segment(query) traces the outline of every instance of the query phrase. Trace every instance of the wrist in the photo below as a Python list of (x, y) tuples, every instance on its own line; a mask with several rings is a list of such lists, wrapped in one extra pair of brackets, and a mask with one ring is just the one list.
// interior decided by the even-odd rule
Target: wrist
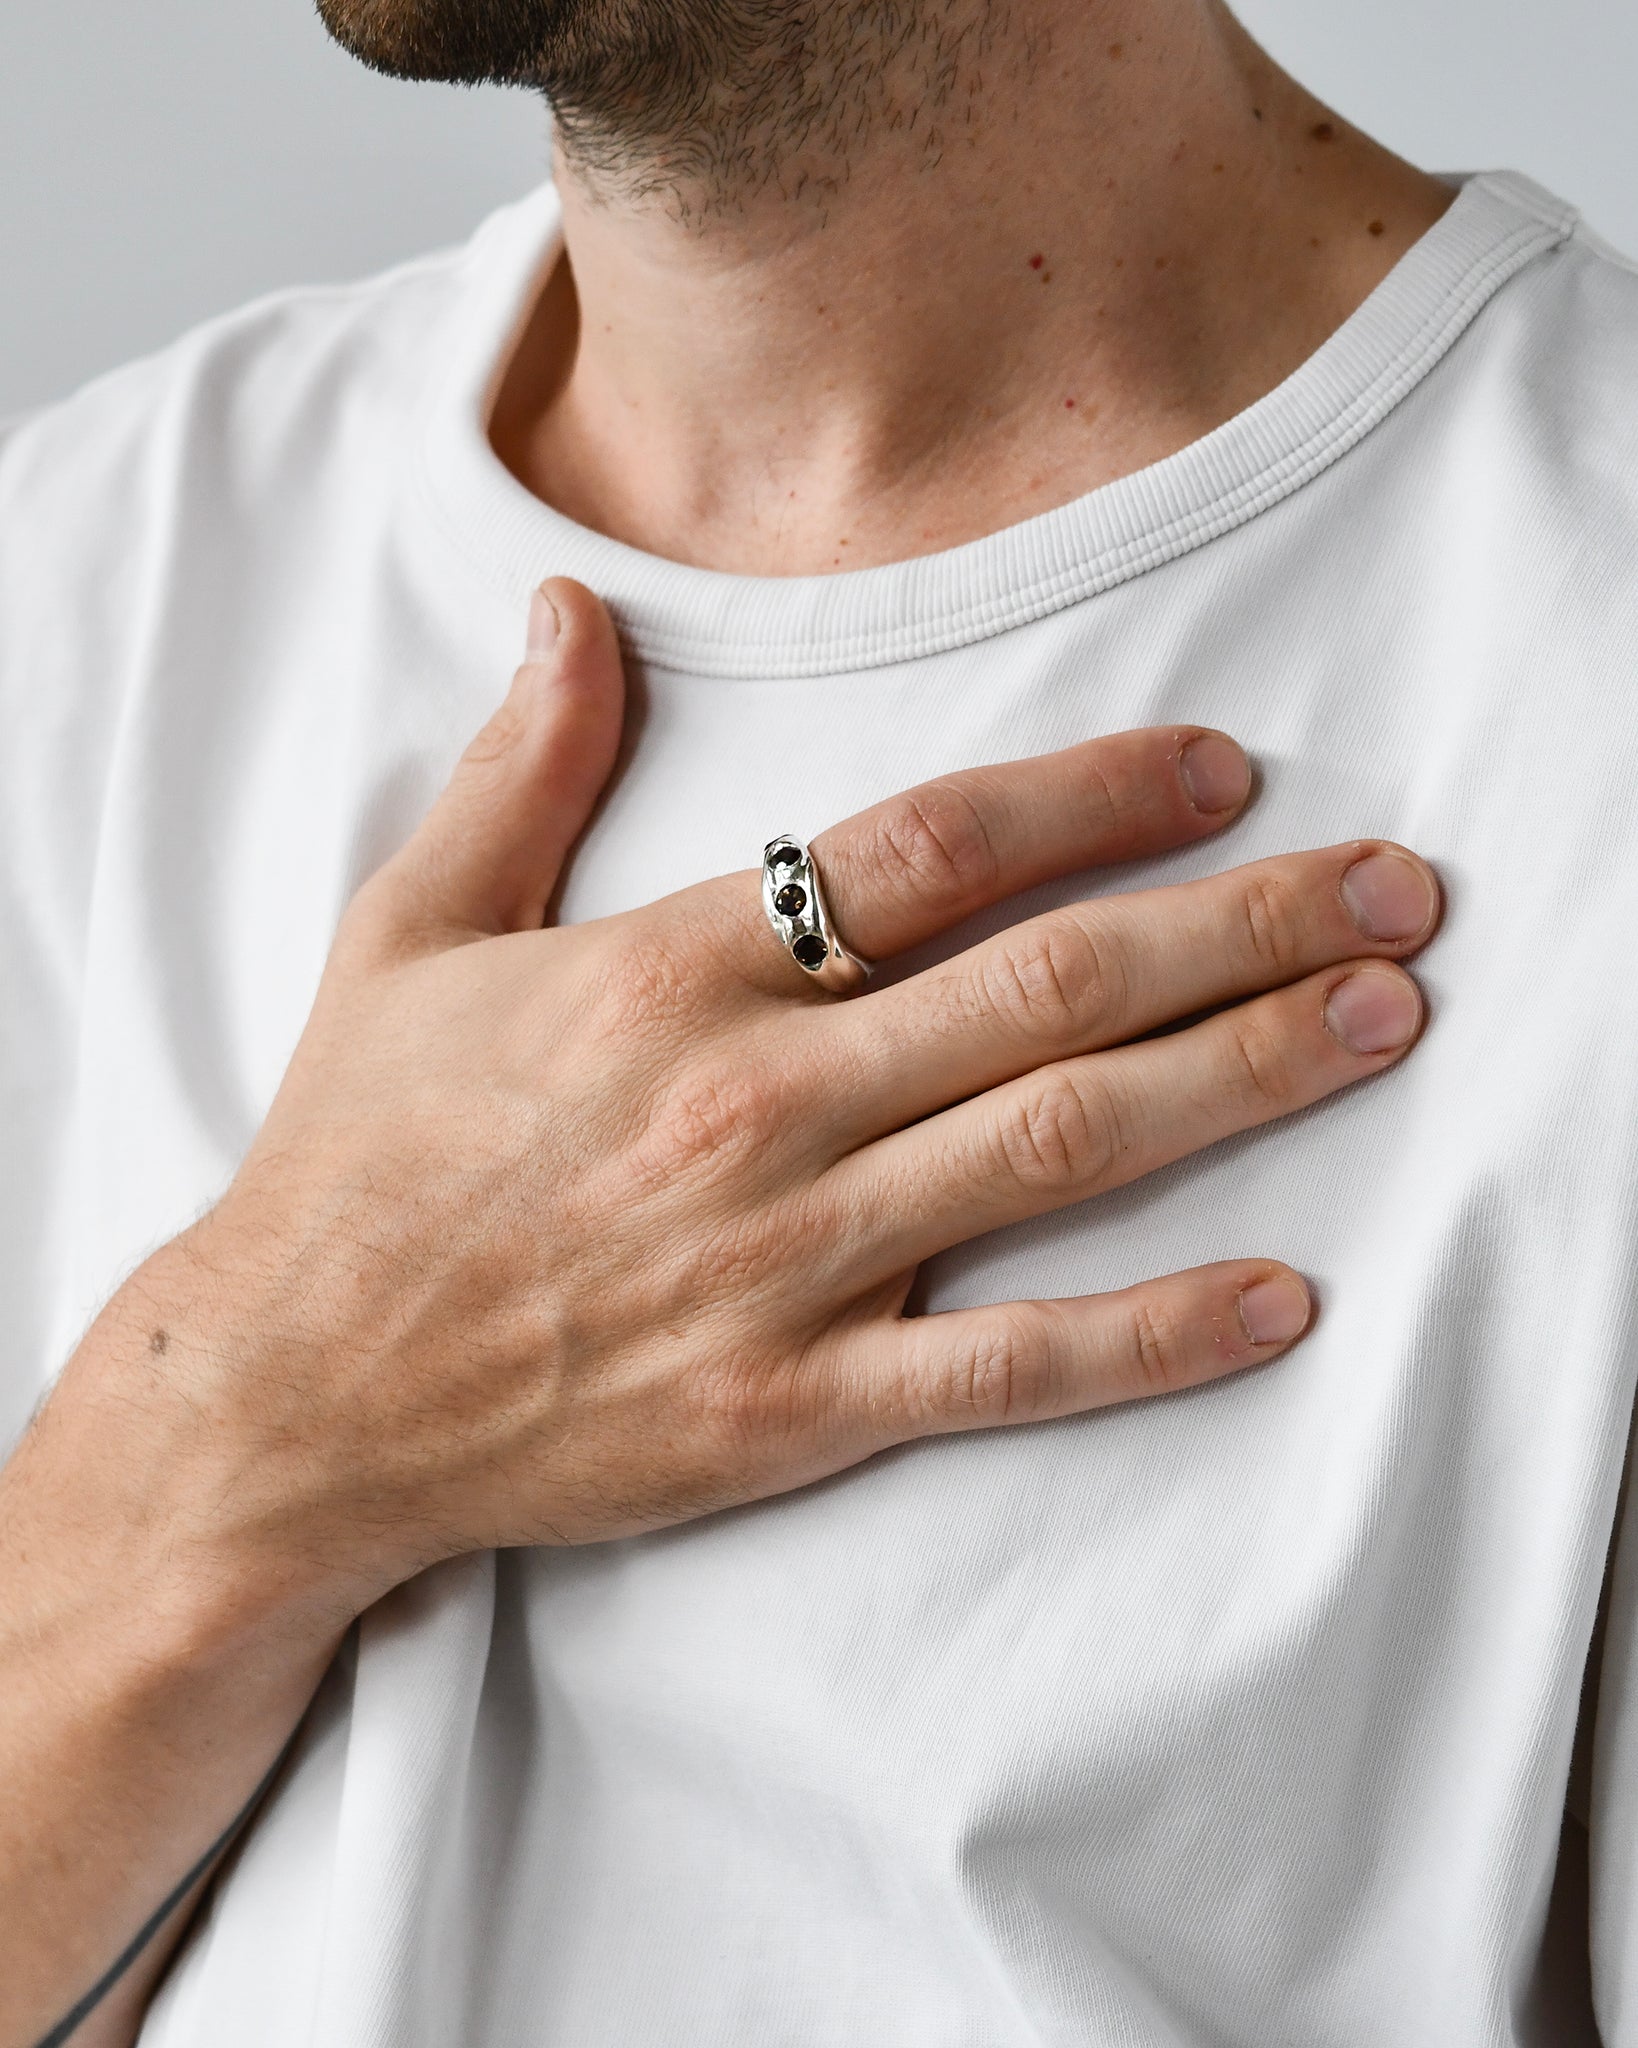
[[(22, 1968), (0, 1986), (0, 2037), (35, 2040), (89, 1987), (189, 1869), (194, 1869), (283, 1751), (322, 1677), (349, 1617), (333, 1586), (292, 1573), (273, 1548), (248, 1542), (238, 1519), (202, 1507), (227, 1474), (209, 1455), (212, 1430), (186, 1387), (161, 1386), (133, 1360), (130, 1302), (116, 1302), (88, 1336), (0, 1478), (0, 1762), (9, 1793), (0, 1816), (0, 1903)], [(122, 2009), (135, 2018), (169, 1941), (151, 1945), (91, 2027), (100, 2040)]]
[(202, 1261), (192, 1231), (163, 1248), (132, 1275), (93, 1323), (0, 1479), (0, 1548), (9, 1585), (40, 1617), (98, 1634), (135, 1629), (158, 1665), (236, 1657), (258, 1641), (275, 1639), (298, 1660), (334, 1644), (351, 1619), (393, 1580), (336, 1562), (342, 1546), (327, 1543), (313, 1499), (322, 1460), (279, 1442), (279, 1418), (262, 1414), (256, 1389), (279, 1386), (280, 1344), (252, 1278)]
[(141, 1497), (146, 1464), (139, 1456), (118, 1473), (90, 1433), (103, 1434), (94, 1406), (75, 1414), (67, 1398), (46, 1410), (0, 1479), (0, 1663), (13, 1672), (30, 1664), (76, 1692), (95, 1691), (104, 1710), (141, 1701), (266, 1658), (270, 1667), (321, 1668), (350, 1620), (343, 1601), (280, 1567), (277, 1556), (176, 1513), (161, 1488)]

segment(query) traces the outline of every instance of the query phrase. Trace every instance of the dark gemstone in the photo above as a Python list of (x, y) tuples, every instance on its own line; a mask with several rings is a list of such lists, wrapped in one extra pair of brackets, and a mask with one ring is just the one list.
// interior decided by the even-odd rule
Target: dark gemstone
[(824, 964), (828, 951), (825, 941), (816, 934), (804, 934), (796, 939), (791, 946), (792, 955), (806, 970), (816, 971)]
[(799, 864), (802, 858), (799, 848), (789, 845), (784, 845), (775, 849), (768, 858), (774, 867), (789, 867)]
[(803, 911), (807, 904), (807, 894), (802, 887), (794, 883), (787, 883), (778, 890), (773, 899), (776, 910), (784, 917), (795, 918)]

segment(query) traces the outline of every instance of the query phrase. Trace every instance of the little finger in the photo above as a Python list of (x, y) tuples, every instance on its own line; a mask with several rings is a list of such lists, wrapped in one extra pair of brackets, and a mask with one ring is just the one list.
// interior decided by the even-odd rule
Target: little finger
[(934, 1434), (1049, 1419), (1193, 1386), (1278, 1356), (1308, 1330), (1314, 1309), (1302, 1277), (1278, 1262), (1240, 1260), (1207, 1265), (1112, 1293), (1067, 1299), (1020, 1301), (904, 1319), (877, 1328), (862, 1351), (848, 1354), (846, 1369), (863, 1423), (888, 1443)]

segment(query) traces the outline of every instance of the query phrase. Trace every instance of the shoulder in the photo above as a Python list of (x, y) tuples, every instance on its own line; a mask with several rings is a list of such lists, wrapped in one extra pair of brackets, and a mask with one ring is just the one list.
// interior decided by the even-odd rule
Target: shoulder
[(1638, 260), (1618, 250), (1579, 218), (1557, 251), (1539, 301), (1539, 311), (1547, 315), (1556, 338), (1573, 344), (1577, 369), (1629, 377), (1638, 358)]
[(1519, 221), (1538, 203), (1541, 217), (1557, 207), (1555, 229), (1485, 302), (1440, 367), (1401, 408), (1402, 424), (1384, 451), (1438, 534), (1437, 552), (1454, 606), (1464, 593), (1494, 608), (1532, 643), (1582, 649), (1590, 673), (1626, 678), (1627, 650), (1638, 631), (1638, 268), (1536, 187), (1508, 174), (1485, 181), (1508, 195), (1520, 192)]
[(1603, 477), (1638, 514), (1638, 266), (1572, 215), (1563, 236), (1498, 293), (1476, 325), (1469, 386), (1475, 399), (1492, 410), (1499, 439), (1515, 442), (1549, 475), (1567, 483)]
[(277, 585), (280, 573), (341, 548), (367, 557), (371, 530), (393, 517), (433, 380), (504, 295), (550, 229), (552, 194), (546, 186), (486, 219), (465, 245), (423, 257), (357, 283), (282, 291), (197, 327), (163, 350), (99, 378), (61, 402), (0, 426), (0, 721), (14, 757), (20, 741), (92, 748), (110, 730), (127, 682), (159, 657), (178, 622), (234, 603), (233, 593)]
[(1580, 224), (1527, 283), (1519, 308), (1519, 331), (1513, 339), (1517, 406), (1503, 409), (1504, 432), (1518, 450), (1521, 512), (1536, 537), (1544, 604), (1570, 643), (1584, 642), (1627, 677), (1633, 636), (1638, 630), (1638, 267)]
[(159, 352), (99, 378), (63, 401), (0, 426), (0, 866), (53, 900), (56, 925), (70, 931), (83, 908), (111, 766), (137, 713), (163, 688), (207, 704), (235, 647), (280, 629), (292, 586), (319, 582), (313, 566), (371, 558), (373, 536), (393, 520), (431, 383), (529, 254), (527, 244), (549, 228), (550, 193), (543, 189), (487, 219), (465, 245), (412, 261), (359, 283), (282, 291), (198, 327)]

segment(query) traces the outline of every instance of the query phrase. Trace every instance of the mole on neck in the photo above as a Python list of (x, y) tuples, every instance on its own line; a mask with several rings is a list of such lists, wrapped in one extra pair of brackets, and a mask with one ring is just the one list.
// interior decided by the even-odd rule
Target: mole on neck
[(563, 110), (557, 150), (566, 245), (502, 377), (490, 431), (498, 454), (530, 490), (582, 524), (673, 560), (752, 574), (830, 573), (943, 549), (1041, 512), (1176, 450), (1256, 400), (1315, 350), (1450, 202), (1450, 190), (1373, 144), (1279, 71), (1216, 0), (917, 0), (893, 10), (860, 3), (829, 9), (806, 42), (746, 50), (710, 92), (696, 78), (666, 135), (604, 121), (586, 99)]

